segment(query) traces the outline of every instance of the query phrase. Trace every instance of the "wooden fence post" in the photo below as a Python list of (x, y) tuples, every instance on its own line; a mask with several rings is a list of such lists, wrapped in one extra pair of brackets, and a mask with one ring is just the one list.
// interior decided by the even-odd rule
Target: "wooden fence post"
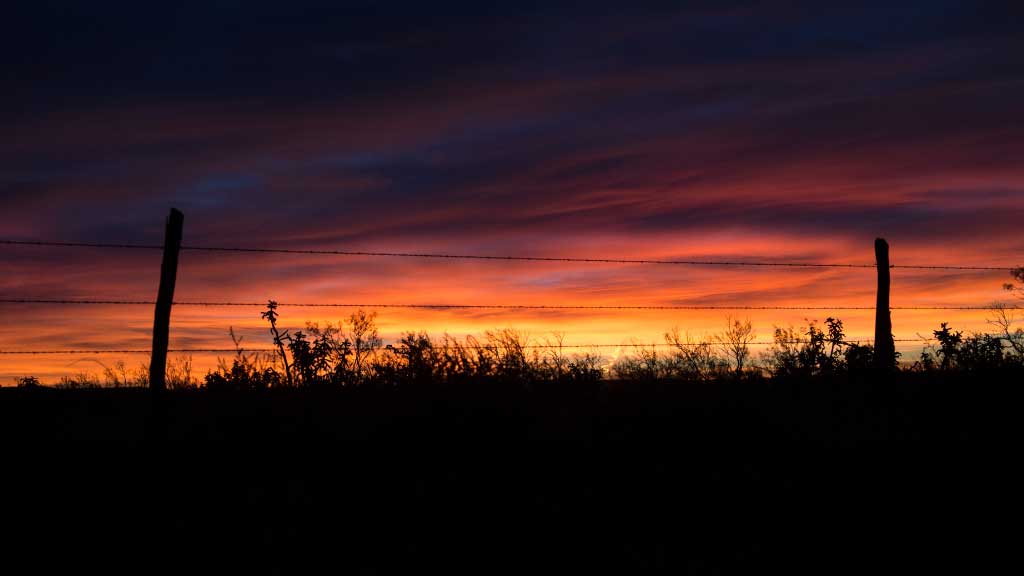
[(152, 348), (149, 377), (150, 390), (159, 392), (165, 390), (165, 378), (169, 332), (170, 317), (173, 300), (179, 252), (182, 238), (183, 222), (183, 213), (173, 208), (167, 220), (160, 280), (154, 318)]
[(880, 371), (892, 371), (895, 354), (895, 349), (892, 331), (890, 304), (890, 278), (889, 247), (887, 242), (881, 238), (876, 238), (874, 246), (875, 250), (877, 273), (877, 289), (874, 346), (874, 355), (876, 368)]

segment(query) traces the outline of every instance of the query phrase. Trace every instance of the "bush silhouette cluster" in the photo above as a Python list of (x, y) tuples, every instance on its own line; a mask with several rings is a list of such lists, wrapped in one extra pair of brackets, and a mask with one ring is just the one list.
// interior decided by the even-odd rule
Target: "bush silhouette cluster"
[[(607, 378), (634, 381), (709, 381), (787, 379), (842, 375), (861, 376), (873, 374), (876, 368), (873, 346), (847, 340), (842, 320), (829, 316), (821, 327), (813, 320), (800, 328), (774, 327), (771, 347), (755, 355), (750, 348), (757, 335), (748, 320), (727, 319), (725, 331), (698, 339), (676, 328), (664, 334), (666, 349), (636, 341), (612, 358), (595, 349), (567, 354), (560, 332), (540, 341), (512, 328), (486, 331), (482, 336), (434, 338), (424, 332), (407, 332), (392, 344), (384, 345), (376, 325), (376, 314), (358, 310), (339, 325), (307, 323), (304, 330), (280, 329), (276, 302), (270, 301), (262, 316), (268, 323), (275, 352), (247, 352), (240, 337), (228, 330), (235, 347), (234, 358), (218, 360), (218, 368), (207, 373), (201, 382), (193, 376), (191, 357), (171, 358), (167, 366), (167, 386), (172, 389), (206, 388), (212, 391), (252, 391), (273, 388), (335, 388), (355, 386), (406, 387), (484, 382), (527, 385), (546, 382), (593, 382)], [(934, 332), (918, 360), (901, 368), (920, 372), (969, 372), (1019, 370), (1024, 366), (1024, 330), (1015, 327), (1010, 309), (998, 309), (990, 323), (998, 328), (998, 333), (965, 335), (944, 323)], [(144, 364), (134, 371), (119, 362), (104, 368), (102, 377), (86, 373), (63, 377), (55, 386), (66, 389), (148, 387), (148, 367)], [(39, 387), (39, 379), (29, 376), (17, 379), (19, 387)], [(896, 370), (899, 355), (891, 360)]]
[(279, 330), (276, 303), (270, 302), (263, 316), (269, 323), (278, 355), (246, 353), (239, 339), (231, 332), (237, 352), (230, 365), (222, 361), (218, 369), (207, 374), (204, 382), (211, 390), (253, 390), (285, 386), (316, 388), (360, 385), (385, 386), (410, 386), (432, 384), (454, 384), (485, 379), (502, 382), (527, 383), (541, 381), (596, 381), (602, 377), (601, 356), (596, 353), (566, 354), (559, 338), (542, 346), (533, 346), (526, 335), (513, 329), (489, 331), (481, 338), (469, 336), (461, 340), (447, 335), (435, 340), (424, 332), (404, 334), (396, 343), (384, 346), (376, 326), (374, 313), (356, 311), (342, 325), (307, 323), (304, 331)]
[(799, 377), (827, 375), (841, 373), (864, 373), (874, 368), (874, 347), (846, 341), (842, 320), (830, 317), (825, 320), (825, 330), (821, 329), (814, 322), (810, 322), (801, 334), (792, 328), (775, 328), (772, 347), (762, 355), (762, 362), (766, 371), (773, 377)]
[[(919, 361), (913, 365), (915, 369), (930, 372), (940, 371), (947, 372), (952, 371), (974, 373), (1024, 369), (1024, 330), (1018, 329), (1011, 331), (1008, 323), (1003, 325), (1005, 329), (1002, 334), (973, 334), (965, 336), (961, 331), (955, 331), (946, 323), (942, 323), (940, 329), (933, 332), (937, 344), (928, 347), (923, 350)], [(993, 322), (999, 324), (1000, 320)]]

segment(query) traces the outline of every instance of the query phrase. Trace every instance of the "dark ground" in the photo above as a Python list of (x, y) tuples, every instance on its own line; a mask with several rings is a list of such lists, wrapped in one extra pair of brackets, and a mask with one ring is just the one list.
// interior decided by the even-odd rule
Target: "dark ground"
[(33, 572), (319, 573), (536, 572), (635, 574), (652, 572), (751, 573), (771, 569), (817, 573), (948, 570), (977, 572), (1014, 562), (1018, 540), (1021, 383), (1001, 377), (903, 375), (895, 382), (827, 380), (766, 384), (621, 383), (503, 388), (485, 384), (440, 390), (284, 390), (247, 394), (214, 394), (198, 391), (168, 393), (166, 433), (156, 426), (147, 390), (0, 389), (2, 548), (7, 567), (24, 560)]

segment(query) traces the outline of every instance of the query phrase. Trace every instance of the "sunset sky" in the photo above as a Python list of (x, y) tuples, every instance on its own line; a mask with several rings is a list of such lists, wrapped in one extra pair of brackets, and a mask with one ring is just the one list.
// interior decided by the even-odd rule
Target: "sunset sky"
[[(894, 264), (1024, 266), (1024, 12), (1016, 2), (852, 2), (840, 9), (821, 2), (735, 2), (583, 3), (563, 9), (550, 2), (518, 2), (508, 11), (479, 3), (338, 2), (330, 9), (303, 9), (281, 2), (210, 2), (185, 4), (40, 2), (5, 13), (0, 43), (0, 239), (160, 244), (169, 207), (185, 213), (184, 243), (194, 245), (562, 257), (873, 263), (873, 238), (888, 239)], [(179, 271), (177, 300), (448, 304), (872, 306), (876, 279), (872, 269), (800, 269), (443, 260), (184, 252)], [(726, 311), (439, 311), (380, 309), (378, 320), (387, 341), (406, 329), (460, 335), (501, 327), (517, 327), (539, 338), (557, 329), (569, 344), (657, 341), (674, 325), (699, 337), (724, 328)], [(0, 298), (154, 299), (159, 275), (160, 251), (44, 248), (0, 245)], [(1, 305), (0, 350), (149, 348), (153, 309), (143, 306)], [(1008, 273), (893, 270), (893, 306), (984, 306), (996, 302), (1021, 303), (1001, 288)], [(257, 308), (178, 308), (172, 314), (171, 347), (230, 347), (229, 325), (256, 347), (271, 344)], [(0, 386), (28, 373), (50, 380), (122, 359), (135, 366), (147, 356), (0, 356)], [(944, 320), (965, 331), (987, 331), (984, 311), (893, 311), (896, 338), (928, 334)], [(796, 325), (831, 315), (823, 311), (746, 311), (761, 339), (770, 339), (773, 325)], [(305, 321), (337, 321), (350, 311), (281, 308), (283, 327), (300, 328)], [(873, 313), (837, 311), (852, 336), (871, 336)], [(201, 374), (215, 357), (194, 356)], [(897, 346), (915, 356), (920, 343)]]

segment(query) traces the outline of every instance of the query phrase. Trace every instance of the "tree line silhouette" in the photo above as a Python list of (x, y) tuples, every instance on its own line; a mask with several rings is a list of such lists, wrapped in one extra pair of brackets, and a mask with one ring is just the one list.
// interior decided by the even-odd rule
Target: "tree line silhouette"
[[(997, 317), (990, 321), (1004, 329), (1001, 334), (961, 334), (944, 324), (932, 333), (939, 347), (929, 343), (917, 361), (900, 367), (900, 354), (895, 350), (891, 321), (889, 244), (882, 238), (874, 239), (875, 265), (878, 273), (874, 344), (847, 340), (841, 319), (828, 317), (820, 328), (814, 320), (799, 328), (774, 326), (771, 348), (755, 357), (750, 350), (756, 334), (749, 320), (727, 318), (726, 329), (706, 341), (696, 341), (674, 329), (663, 335), (668, 352), (634, 341), (627, 352), (609, 359), (595, 350), (566, 355), (563, 334), (554, 332), (541, 346), (531, 345), (528, 335), (511, 328), (484, 332), (483, 336), (433, 338), (425, 332), (407, 332), (396, 342), (385, 347), (375, 325), (375, 314), (360, 309), (339, 325), (307, 323), (304, 332), (279, 328), (278, 302), (270, 300), (260, 317), (268, 322), (275, 353), (246, 353), (239, 338), (229, 329), (236, 351), (229, 364), (224, 359), (200, 381), (192, 376), (191, 357), (168, 358), (168, 338), (179, 254), (182, 249), (207, 251), (309, 253), (406, 257), (599, 262), (614, 262), (603, 259), (300, 250), (270, 248), (182, 247), (183, 213), (172, 207), (167, 222), (163, 245), (136, 245), (0, 240), (5, 244), (43, 246), (160, 249), (163, 253), (149, 364), (129, 376), (123, 362), (104, 368), (103, 382), (112, 387), (147, 386), (154, 390), (203, 387), (213, 390), (373, 386), (399, 386), (485, 380), (497, 382), (596, 381), (606, 377), (628, 380), (751, 380), (836, 374), (891, 374), (904, 369), (923, 371), (972, 371), (1021, 366), (1021, 329), (1011, 330), (1012, 319), (1005, 308), (994, 308)], [(789, 262), (728, 262), (629, 260), (633, 263), (692, 265), (827, 267), (873, 267), (861, 264)], [(59, 388), (99, 388), (100, 378), (84, 372), (76, 377), (62, 377)], [(985, 270), (1005, 268), (966, 266), (899, 265), (903, 268)], [(16, 379), (20, 387), (39, 387), (39, 379), (29, 376)], [(1024, 284), (1024, 267), (1010, 270), (1013, 280)], [(1005, 290), (1022, 293), (1021, 284), (1005, 283)], [(42, 302), (12, 298), (12, 302)], [(63, 303), (99, 303), (80, 301), (59, 301)], [(120, 301), (116, 304), (145, 303)]]
[[(943, 322), (918, 358), (892, 358), (893, 369), (880, 378), (872, 346), (850, 339), (840, 318), (775, 329), (765, 350), (750, 320), (727, 318), (722, 331), (707, 338), (671, 328), (660, 346), (636, 342), (612, 359), (597, 349), (569, 352), (560, 333), (537, 339), (510, 328), (463, 338), (412, 331), (386, 346), (371, 312), (358, 310), (342, 322), (292, 329), (271, 304), (263, 312), (271, 351), (254, 350), (229, 328), (235, 352), (199, 379), (187, 357), (168, 359), (166, 412), (157, 412), (146, 390), (0, 390), (0, 425), (11, 474), (4, 477), (10, 548), (38, 550), (33, 559), (51, 573), (61, 561), (76, 569), (84, 557), (65, 550), (106, 551), (112, 542), (145, 560), (121, 562), (131, 574), (159, 563), (169, 572), (306, 573), (325, 563), (360, 573), (410, 572), (425, 565), (460, 566), (467, 572), (523, 572), (545, 566), (590, 573), (751, 572), (769, 567), (876, 569), (898, 557), (907, 568), (977, 568), (1006, 531), (982, 514), (1001, 509), (1016, 487), (1012, 472), (1024, 362), (1024, 331), (1014, 325), (1013, 309), (996, 310), (989, 334), (964, 333)], [(146, 373), (117, 362), (100, 376), (66, 377), (58, 386), (69, 388), (147, 386)], [(123, 558), (104, 554), (103, 566)]]
[[(640, 381), (751, 381), (847, 374), (861, 377), (877, 369), (874, 346), (847, 339), (842, 319), (827, 317), (822, 325), (812, 319), (801, 327), (774, 327), (770, 347), (755, 354), (756, 332), (750, 321), (727, 317), (725, 330), (702, 339), (674, 328), (665, 333), (662, 346), (632, 341), (613, 359), (597, 349), (569, 352), (562, 333), (556, 332), (537, 340), (514, 328), (487, 330), (480, 336), (432, 336), (425, 332), (406, 332), (395, 343), (385, 345), (377, 328), (376, 313), (359, 309), (339, 324), (306, 322), (304, 330), (281, 329), (277, 302), (269, 301), (260, 317), (267, 322), (274, 352), (248, 351), (232, 327), (229, 332), (236, 353), (230, 358), (218, 358), (217, 366), (200, 379), (194, 375), (190, 355), (169, 359), (165, 381), (170, 389), (205, 388), (212, 391), (246, 391), (285, 387), (306, 388), (420, 386), (483, 382), (529, 384), (547, 382), (594, 382), (604, 379)], [(885, 363), (894, 372), (986, 372), (1024, 367), (1024, 329), (1017, 327), (1012, 309), (997, 308), (989, 321), (996, 333), (962, 333), (944, 322), (932, 333), (918, 359), (901, 363), (898, 351)], [(56, 388), (148, 387), (148, 366), (130, 370), (122, 360), (110, 366), (104, 365), (102, 376), (84, 372), (60, 378)], [(41, 386), (39, 379), (29, 376), (16, 379), (18, 387)]]

